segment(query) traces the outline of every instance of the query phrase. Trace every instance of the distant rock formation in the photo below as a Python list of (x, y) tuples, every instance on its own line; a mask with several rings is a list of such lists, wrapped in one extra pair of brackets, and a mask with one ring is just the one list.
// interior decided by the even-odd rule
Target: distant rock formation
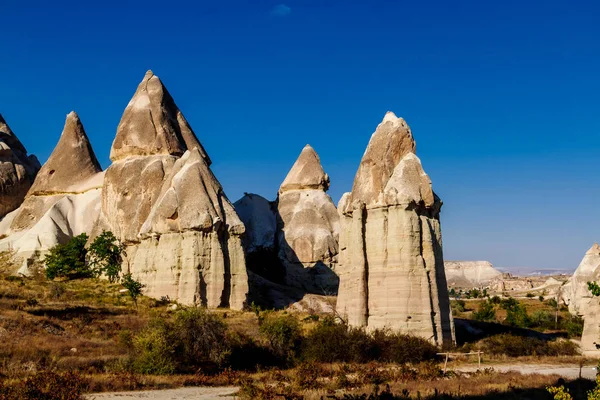
[(0, 219), (10, 212), (18, 208), (22, 203), (41, 166), (35, 155), (28, 155), (25, 148), (7, 124), (0, 114)]
[(158, 77), (149, 70), (123, 113), (111, 151), (112, 164), (106, 171), (102, 201), (102, 217), (96, 230), (109, 229), (126, 245), (127, 261), (131, 273), (146, 285), (146, 294), (155, 297), (165, 296), (185, 304), (200, 304), (210, 307), (229, 307), (241, 310), (246, 300), (248, 286), (245, 262), (241, 240), (245, 228), (209, 167), (211, 161), (172, 98)]
[(82, 233), (90, 233), (98, 217), (100, 209), (101, 189), (104, 175), (94, 153), (79, 117), (74, 111), (67, 115), (65, 125), (59, 141), (49, 158), (40, 170), (20, 207), (6, 216), (0, 223), (0, 232), (9, 236), (0, 242), (0, 249), (15, 251), (17, 257), (25, 261), (19, 273), (28, 274), (27, 266), (33, 253), (43, 253), (52, 247)]
[(333, 271), (337, 262), (339, 231), (339, 218), (336, 207), (326, 192), (329, 188), (329, 178), (322, 168), (318, 155), (310, 145), (306, 145), (280, 187), (277, 202), (277, 216), (278, 226), (277, 235), (278, 255), (285, 268), (285, 283), (290, 286), (301, 288), (310, 293), (333, 294), (337, 293), (339, 279)]
[(344, 195), (338, 206), (341, 217), (339, 265), (336, 270), (341, 278), (336, 312), (346, 316), (350, 325), (367, 327), (371, 329), (388, 327), (403, 332), (418, 335), (440, 345), (454, 342), (454, 327), (451, 315), (443, 259), (439, 213), (442, 203), (432, 190), (430, 181), (415, 153), (416, 146), (410, 129), (404, 120), (388, 112), (370, 139), (355, 178), (352, 192)]
[(246, 193), (243, 197), (234, 203), (234, 207), (239, 217), (245, 225), (246, 233), (243, 239), (245, 253), (249, 254), (265, 250), (268, 251), (274, 251), (277, 226), (277, 220), (273, 208), (273, 204), (263, 197), (259, 195), (250, 193)]
[(592, 281), (600, 281), (600, 246), (596, 242), (586, 253), (575, 272), (569, 280), (563, 287), (561, 291), (561, 296), (563, 300), (568, 306), (570, 312), (574, 314), (585, 315), (587, 307), (593, 298), (587, 287), (587, 282)]
[(502, 276), (502, 272), (495, 269), (491, 263), (487, 261), (444, 261), (445, 272), (448, 285), (452, 286), (469, 288), (487, 286), (496, 278)]

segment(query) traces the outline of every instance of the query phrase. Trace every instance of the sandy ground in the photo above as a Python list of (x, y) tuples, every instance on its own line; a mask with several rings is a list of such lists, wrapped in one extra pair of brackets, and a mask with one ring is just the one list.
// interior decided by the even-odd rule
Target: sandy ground
[(133, 400), (137, 399), (160, 400), (184, 400), (189, 399), (200, 400), (235, 399), (234, 393), (238, 391), (238, 387), (195, 387), (193, 388), (187, 387), (185, 388), (173, 389), (149, 391), (121, 392), (94, 394), (87, 395), (85, 399), (94, 400)]
[[(234, 387), (203, 387), (201, 388), (186, 388), (162, 390), (150, 391), (122, 392), (95, 394), (86, 395), (88, 400), (134, 400), (138, 399), (161, 400), (189, 399), (202, 400), (234, 399), (238, 388)], [(481, 368), (491, 367), (496, 371), (504, 372), (511, 371), (516, 371), (526, 374), (531, 374), (535, 373), (551, 375), (556, 374), (568, 379), (574, 379), (579, 377), (580, 369), (578, 365), (523, 364), (514, 365), (506, 364), (501, 364), (489, 365), (483, 364)], [(596, 368), (591, 366), (584, 366), (581, 370), (581, 378), (595, 379), (596, 373)], [(477, 365), (472, 366), (458, 366), (450, 369), (463, 372), (471, 372), (477, 370)]]

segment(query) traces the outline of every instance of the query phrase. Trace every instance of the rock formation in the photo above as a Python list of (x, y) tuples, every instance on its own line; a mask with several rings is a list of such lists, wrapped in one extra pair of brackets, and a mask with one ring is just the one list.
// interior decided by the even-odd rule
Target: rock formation
[(241, 241), (244, 227), (210, 168), (211, 160), (161, 81), (149, 70), (123, 113), (111, 151), (112, 164), (106, 171), (102, 201), (102, 217), (96, 230), (109, 229), (126, 245), (127, 264), (131, 273), (146, 285), (146, 294), (155, 297), (165, 296), (185, 304), (202, 304), (209, 307), (229, 307), (240, 310), (246, 300), (248, 288), (245, 262)]
[(28, 155), (25, 148), (12, 131), (0, 114), (0, 219), (10, 212), (18, 208), (23, 201), (40, 167), (40, 163), (34, 155)]
[(341, 278), (336, 312), (346, 316), (349, 323), (355, 326), (365, 326), (371, 329), (387, 327), (404, 332), (419, 335), (439, 345), (453, 343), (454, 333), (444, 268), (439, 213), (442, 204), (431, 188), (431, 182), (415, 153), (416, 146), (411, 132), (404, 120), (388, 112), (372, 136), (364, 154), (355, 178), (352, 192), (344, 195), (338, 206), (341, 217), (339, 265), (336, 270)]
[(90, 144), (82, 124), (75, 111), (67, 115), (65, 125), (59, 141), (48, 160), (39, 171), (35, 180), (20, 207), (6, 216), (0, 225), (0, 232), (8, 236), (0, 242), (0, 249), (9, 249), (15, 251), (17, 256), (25, 261), (20, 272), (26, 274), (28, 260), (36, 252), (43, 253), (58, 243), (63, 243), (72, 237), (84, 233), (90, 233), (99, 214), (103, 173)]
[(570, 313), (582, 315), (586, 315), (586, 309), (592, 299), (592, 296), (588, 289), (587, 284), (588, 281), (600, 281), (600, 247), (596, 242), (586, 253), (573, 275), (565, 285), (561, 288), (561, 296), (563, 300), (568, 306)]
[(501, 276), (503, 273), (495, 269), (491, 263), (487, 261), (444, 261), (444, 265), (447, 282), (449, 286), (452, 286), (468, 288), (487, 286), (496, 278)]
[(301, 288), (310, 293), (336, 294), (339, 283), (339, 279), (333, 271), (337, 262), (339, 230), (339, 218), (335, 205), (326, 193), (329, 187), (329, 178), (322, 168), (319, 157), (311, 146), (306, 145), (280, 187), (277, 202), (277, 218), (278, 222), (277, 239), (278, 255), (285, 268), (285, 283), (290, 286)]
[(234, 207), (239, 217), (244, 224), (246, 229), (246, 233), (243, 239), (244, 249), (247, 254), (255, 253), (261, 251), (275, 251), (275, 241), (277, 225), (277, 220), (273, 208), (273, 204), (263, 197), (259, 195), (250, 193), (246, 193), (243, 197), (234, 203)]

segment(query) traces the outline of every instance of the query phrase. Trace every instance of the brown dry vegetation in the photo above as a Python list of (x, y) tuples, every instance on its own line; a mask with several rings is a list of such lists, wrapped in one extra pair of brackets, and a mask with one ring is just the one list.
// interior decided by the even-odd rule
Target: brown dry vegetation
[[(125, 345), (125, 337), (135, 336), (146, 329), (150, 321), (158, 319), (171, 320), (176, 312), (170, 310), (172, 303), (143, 297), (139, 299), (137, 309), (127, 294), (120, 292), (121, 287), (103, 280), (91, 279), (56, 282), (47, 281), (44, 277), (22, 278), (0, 274), (0, 399), (27, 398), (20, 395), (13, 397), (2, 397), (2, 388), (19, 385), (28, 377), (32, 381), (50, 379), (60, 382), (72, 370), (76, 373), (76, 386), (86, 392), (171, 388), (183, 386), (209, 385), (213, 386), (236, 385), (241, 387), (241, 396), (247, 398), (268, 398), (280, 394), (306, 399), (356, 394), (371, 393), (375, 384), (381, 392), (387, 384), (396, 396), (427, 396), (444, 393), (454, 396), (479, 395), (495, 390), (513, 392), (517, 389), (533, 390), (556, 382), (557, 377), (527, 376), (491, 372), (470, 374), (442, 374), (439, 363), (431, 362), (412, 366), (395, 364), (320, 364), (297, 361), (294, 368), (282, 369), (272, 368), (257, 372), (238, 372), (226, 369), (216, 373), (201, 369), (194, 373), (155, 376), (133, 373), (127, 365), (132, 349)], [(225, 322), (229, 331), (248, 336), (261, 345), (267, 346), (268, 342), (260, 330), (258, 313), (217, 310), (212, 313)], [(318, 324), (318, 315), (296, 314), (302, 334), (310, 333)], [(567, 359), (551, 357), (543, 360), (550, 363)], [(275, 312), (274, 316), (286, 316), (286, 312)], [(524, 361), (540, 360), (531, 356)]]

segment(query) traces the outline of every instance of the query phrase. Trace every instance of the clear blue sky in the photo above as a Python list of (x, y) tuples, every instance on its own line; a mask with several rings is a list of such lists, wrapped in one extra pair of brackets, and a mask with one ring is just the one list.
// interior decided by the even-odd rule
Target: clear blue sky
[(336, 202), (344, 191), (349, 191), (359, 162), (372, 132), (388, 109), (405, 118), (414, 131), (420, 158), (445, 204), (441, 215), (446, 259), (485, 259), (500, 267), (575, 268), (586, 250), (600, 238), (600, 5), (595, 1), (361, 1), (351, 0), (143, 1), (50, 1), (2, 0), (0, 7), (0, 111), (30, 152), (34, 152), (43, 163), (57, 142), (67, 112), (78, 111), (103, 167), (109, 166), (108, 154), (120, 116), (147, 69), (151, 69), (162, 79), (213, 159), (213, 169), (233, 202), (245, 192), (255, 192), (271, 199), (305, 143), (314, 146), (332, 180), (331, 195)]

